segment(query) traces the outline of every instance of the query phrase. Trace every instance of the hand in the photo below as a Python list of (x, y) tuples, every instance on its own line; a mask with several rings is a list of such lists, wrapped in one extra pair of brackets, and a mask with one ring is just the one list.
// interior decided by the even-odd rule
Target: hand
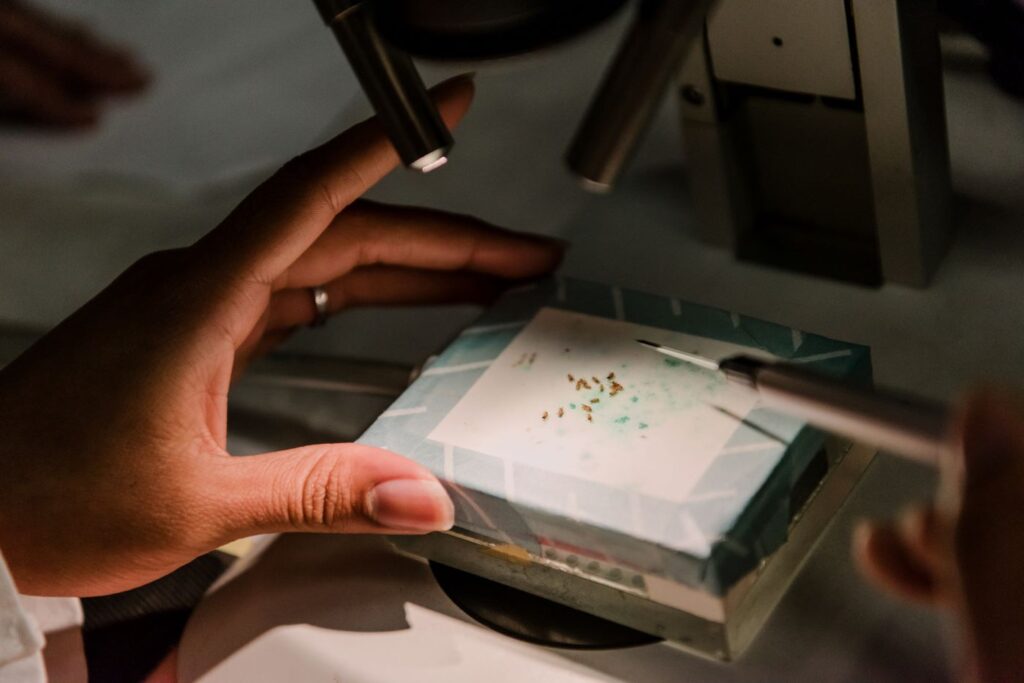
[(60, 127), (90, 126), (99, 120), (101, 100), (112, 95), (135, 92), (143, 88), (149, 79), (131, 55), (103, 43), (83, 29), (14, 0), (0, 0), (0, 116)]
[[(154, 579), (225, 542), (256, 533), (286, 531), (419, 533), (451, 527), (454, 508), (438, 482), (425, 468), (390, 452), (352, 444), (325, 444), (247, 457), (232, 457), (225, 451), (227, 394), (232, 373), (251, 356), (315, 317), (309, 287), (326, 283), (334, 306), (477, 300), (507, 282), (546, 274), (558, 264), (562, 249), (550, 240), (499, 231), (474, 219), (437, 212), (353, 202), (398, 163), (396, 154), (375, 121), (368, 121), (289, 163), (250, 195), (220, 226), (191, 247), (147, 256), (0, 373), (0, 545), (20, 591), (37, 594), (94, 595), (124, 590)], [(446, 123), (454, 125), (469, 105), (473, 85), (465, 78), (441, 85), (434, 94)]]
[(940, 503), (908, 510), (897, 524), (865, 524), (855, 536), (855, 554), (865, 572), (878, 583), (904, 597), (952, 610), (962, 637), (965, 675), (970, 681), (1019, 681), (1024, 673), (1024, 469), (1024, 405), (1008, 395), (990, 391), (975, 395), (966, 405), (958, 421), (956, 454), (943, 464)]

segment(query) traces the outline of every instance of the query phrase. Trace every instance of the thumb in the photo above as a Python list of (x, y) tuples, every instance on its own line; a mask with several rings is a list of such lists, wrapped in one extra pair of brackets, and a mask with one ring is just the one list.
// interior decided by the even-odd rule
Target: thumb
[(389, 451), (355, 444), (331, 444), (310, 446), (256, 456), (232, 457), (225, 462), (218, 483), (221, 491), (232, 492), (219, 498), (232, 500), (224, 509), (224, 532), (233, 537), (263, 533), (290, 531), (361, 533), (423, 533), (450, 529), (454, 521), (454, 507), (442, 485), (426, 468)]

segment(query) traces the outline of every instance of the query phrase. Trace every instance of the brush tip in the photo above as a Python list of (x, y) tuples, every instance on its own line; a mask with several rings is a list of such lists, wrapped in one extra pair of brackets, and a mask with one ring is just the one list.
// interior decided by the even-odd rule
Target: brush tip
[(639, 344), (654, 348), (661, 348), (661, 345), (647, 340), (639, 339), (634, 340)]

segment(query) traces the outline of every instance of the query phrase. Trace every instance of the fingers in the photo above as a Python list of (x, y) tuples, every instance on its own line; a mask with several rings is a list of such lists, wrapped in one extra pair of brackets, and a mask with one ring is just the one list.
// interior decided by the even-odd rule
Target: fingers
[(964, 642), (965, 662), (973, 680), (1012, 680), (1023, 670), (1020, 643), (1024, 642), (1024, 618), (1019, 606), (1024, 600), (1024, 545), (1019, 541), (1024, 524), (1024, 509), (1020, 504), (1024, 483), (1024, 408), (1016, 397), (987, 389), (967, 400), (956, 425), (961, 448), (944, 462), (942, 489), (948, 494), (940, 499), (939, 513), (909, 515), (897, 526), (866, 525), (856, 531), (855, 554), (865, 573), (880, 584), (906, 597), (949, 606), (954, 611)]
[[(451, 304), (455, 303), (484, 304), (494, 300), (507, 285), (508, 281), (481, 274), (461, 272), (450, 273), (381, 266), (372, 266), (357, 269), (351, 273), (324, 286), (328, 293), (329, 314), (336, 313), (345, 308), (364, 306), (385, 306)], [(240, 376), (253, 358), (266, 354), (282, 343), (299, 328), (311, 324), (316, 317), (311, 290), (306, 288), (284, 290), (273, 294), (266, 315), (237, 350), (233, 378)]]
[[(215, 230), (200, 241), (197, 246), (209, 254), (209, 261), (231, 277), (243, 277), (270, 284), (283, 274), (314, 242), (332, 222), (339, 213), (395, 167), (399, 161), (396, 152), (377, 121), (371, 119), (348, 130), (326, 144), (291, 161), (258, 188)], [(459, 121), (469, 106), (473, 91), (472, 81), (464, 76), (445, 82), (433, 89), (432, 93), (444, 120), (450, 127)]]
[(229, 538), (258, 533), (290, 531), (306, 531), (360, 533), (422, 533), (449, 529), (454, 522), (454, 508), (444, 488), (430, 472), (418, 464), (385, 450), (352, 444), (313, 446), (256, 456), (224, 459), (214, 480), (222, 500), (224, 535)]
[(337, 278), (359, 266), (386, 264), (420, 269), (473, 271), (510, 279), (533, 278), (555, 270), (563, 255), (563, 245), (551, 239), (499, 229), (476, 218), (427, 209), (385, 205), (361, 201), (349, 207), (287, 271), (277, 284), (281, 287), (312, 287)]
[(72, 95), (50, 72), (7, 51), (1, 51), (0, 57), (0, 104), (6, 111), (0, 113), (15, 114), (31, 121), (48, 125), (76, 127), (94, 125), (100, 116), (96, 102)]
[[(962, 487), (955, 532), (955, 558), (962, 595), (961, 614), (981, 656), (996, 659), (1010, 651), (995, 643), (1024, 643), (1024, 616), (1019, 607), (1024, 600), (1024, 544), (1021, 540), (1024, 529), (1024, 507), (1021, 502), (1024, 491), (1024, 407), (1018, 397), (1005, 391), (987, 389), (976, 393), (967, 400), (958, 423), (961, 445)], [(1020, 659), (1019, 649), (1013, 654)]]
[[(357, 269), (322, 286), (327, 291), (329, 312), (333, 314), (347, 308), (361, 306), (389, 306), (463, 303), (482, 304), (492, 301), (508, 282), (492, 276), (466, 272), (442, 272), (384, 266), (371, 266)], [(309, 324), (314, 320), (316, 313), (309, 288), (283, 290), (274, 294), (270, 303), (267, 330), (271, 332)]]
[(948, 560), (951, 529), (946, 518), (941, 516), (934, 506), (929, 504), (914, 506), (905, 511), (897, 520), (897, 528), (911, 554), (916, 557), (919, 564), (927, 569), (935, 578), (940, 579), (945, 571), (945, 564)]
[(864, 523), (857, 528), (854, 538), (854, 556), (864, 573), (878, 584), (907, 599), (934, 604), (949, 602), (951, 588), (950, 527), (931, 504), (911, 507), (902, 514), (896, 523)]
[(854, 557), (864, 574), (875, 583), (899, 596), (912, 601), (934, 604), (940, 599), (940, 584), (931, 566), (922, 560), (922, 556), (915, 549), (915, 543), (908, 540), (905, 532), (898, 527), (886, 524), (864, 523), (856, 529), (854, 536)]
[[(492, 276), (466, 272), (441, 272), (383, 266), (370, 266), (360, 268), (325, 285), (328, 295), (328, 313), (333, 314), (347, 308), (362, 306), (400, 306), (454, 304), (485, 304), (494, 300), (508, 285), (508, 281)], [(240, 376), (253, 358), (266, 354), (282, 343), (299, 328), (311, 324), (317, 316), (310, 288), (299, 288), (277, 291), (271, 299), (265, 316), (237, 350), (233, 378)]]

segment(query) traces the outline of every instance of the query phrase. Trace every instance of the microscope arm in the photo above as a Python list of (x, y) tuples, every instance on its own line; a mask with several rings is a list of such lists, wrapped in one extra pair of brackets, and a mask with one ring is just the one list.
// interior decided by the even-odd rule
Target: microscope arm
[(609, 191), (629, 160), (641, 136), (650, 123), (673, 77), (678, 73), (692, 43), (702, 35), (707, 14), (715, 0), (644, 0), (639, 7), (636, 19), (624, 40), (587, 112), (567, 155), (568, 166), (581, 178), (588, 190)]

